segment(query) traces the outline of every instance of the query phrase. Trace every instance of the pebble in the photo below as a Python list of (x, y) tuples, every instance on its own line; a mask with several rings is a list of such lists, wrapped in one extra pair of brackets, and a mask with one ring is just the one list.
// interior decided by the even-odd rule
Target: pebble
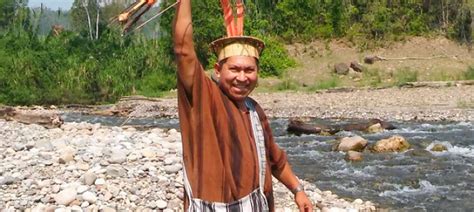
[(162, 200), (158, 200), (156, 203), (157, 207), (162, 210), (166, 208), (168, 203), (166, 201)]
[(97, 195), (95, 193), (88, 191), (87, 191), (83, 193), (82, 196), (83, 200), (88, 202), (91, 203), (95, 203), (97, 200)]
[(84, 181), (85, 185), (90, 185), (94, 184), (95, 180), (96, 182), (97, 177), (94, 173), (90, 172), (86, 172), (84, 175)]
[(77, 193), (77, 191), (73, 188), (69, 188), (60, 192), (54, 196), (54, 200), (60, 205), (66, 205), (66, 206), (70, 203), (75, 200)]
[(106, 181), (104, 180), (106, 179), (99, 178), (97, 179), (96, 179), (94, 184), (97, 185), (104, 185)]

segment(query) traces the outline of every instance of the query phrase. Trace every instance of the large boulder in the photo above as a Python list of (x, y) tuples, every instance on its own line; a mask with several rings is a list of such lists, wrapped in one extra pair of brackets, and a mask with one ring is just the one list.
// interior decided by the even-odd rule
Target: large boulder
[(360, 152), (350, 150), (346, 153), (345, 160), (350, 161), (356, 162), (357, 161), (361, 161), (363, 160), (362, 153)]
[(343, 152), (352, 151), (356, 151), (360, 152), (364, 150), (368, 143), (365, 139), (359, 136), (354, 136), (352, 137), (345, 137), (341, 139), (339, 144), (337, 147), (337, 151), (345, 151)]
[(449, 150), (447, 148), (447, 147), (442, 144), (435, 144), (431, 149), (431, 151), (437, 152), (441, 152)]
[(368, 133), (378, 133), (384, 131), (384, 129), (381, 124), (382, 123), (378, 123), (374, 124), (368, 127), (366, 131)]
[(404, 151), (410, 148), (410, 145), (403, 136), (396, 135), (386, 139), (382, 139), (375, 143), (376, 144), (372, 147), (372, 151), (380, 153), (385, 152), (399, 152)]
[(351, 68), (355, 71), (358, 72), (363, 72), (364, 68), (365, 69), (361, 64), (356, 61), (352, 61), (354, 62), (351, 62), (350, 67)]
[(334, 70), (336, 74), (343, 75), (347, 75), (349, 71), (349, 66), (345, 63), (338, 63), (334, 65)]
[(332, 135), (338, 132), (340, 130), (338, 129), (333, 128), (330, 126), (323, 125), (317, 124), (310, 124), (304, 123), (302, 120), (293, 118), (289, 120), (287, 131), (287, 132), (293, 134), (297, 135), (306, 134), (317, 134), (328, 135)]

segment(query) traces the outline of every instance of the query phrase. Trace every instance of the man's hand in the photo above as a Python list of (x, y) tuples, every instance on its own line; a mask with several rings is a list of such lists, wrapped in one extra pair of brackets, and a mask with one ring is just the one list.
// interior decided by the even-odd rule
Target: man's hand
[(313, 207), (312, 203), (307, 196), (304, 191), (300, 191), (295, 194), (295, 201), (298, 207), (300, 212), (309, 212), (313, 211)]

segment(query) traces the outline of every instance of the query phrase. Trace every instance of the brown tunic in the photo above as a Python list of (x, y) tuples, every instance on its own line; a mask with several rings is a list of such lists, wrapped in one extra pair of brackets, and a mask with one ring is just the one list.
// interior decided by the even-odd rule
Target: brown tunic
[[(206, 76), (201, 65), (197, 64), (195, 68), (195, 72), (193, 81), (192, 96), (188, 98), (178, 75), (178, 98), (179, 116), (182, 138), (183, 154), (186, 171), (191, 185), (193, 197), (212, 202), (231, 202), (239, 199), (249, 194), (259, 186), (259, 176), (257, 152), (250, 121), (249, 112), (240, 110), (234, 102), (228, 98), (212, 80)], [(287, 163), (287, 158), (285, 152), (281, 150), (274, 141), (269, 123), (262, 108), (252, 99), (258, 113), (264, 132), (267, 162), (264, 193), (268, 201), (270, 210), (274, 212), (274, 204), (272, 190), (272, 174), (281, 172)], [(185, 208), (187, 208), (187, 199), (185, 198)]]

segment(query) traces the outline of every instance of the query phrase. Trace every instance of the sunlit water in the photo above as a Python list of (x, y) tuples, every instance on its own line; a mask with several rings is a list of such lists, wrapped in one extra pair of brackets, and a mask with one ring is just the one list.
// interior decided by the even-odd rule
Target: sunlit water
[[(274, 119), (271, 124), (277, 141), (287, 152), (294, 170), (298, 176), (315, 184), (322, 190), (330, 190), (342, 197), (355, 199), (359, 198), (372, 201), (385, 208), (403, 211), (474, 211), (474, 122), (425, 122), (421, 123), (409, 122), (392, 122), (399, 129), (373, 134), (365, 134), (358, 132), (341, 132), (333, 136), (306, 135), (298, 136), (286, 134), (287, 119)], [(344, 160), (345, 153), (330, 151), (336, 137), (360, 135), (372, 143), (380, 139), (389, 137), (393, 135), (401, 135), (407, 139), (412, 146), (409, 151), (401, 153), (389, 153), (379, 154), (364, 152), (362, 162), (351, 163)], [(121, 125), (126, 119), (114, 117), (85, 116), (76, 114), (68, 114), (64, 116), (66, 121), (101, 123), (105, 125)], [(174, 119), (130, 119), (126, 124), (151, 127), (178, 128), (178, 121)], [(431, 147), (438, 143), (442, 144), (449, 149), (445, 152), (430, 152)], [(313, 122), (332, 124), (341, 124), (349, 121), (319, 120)]]

